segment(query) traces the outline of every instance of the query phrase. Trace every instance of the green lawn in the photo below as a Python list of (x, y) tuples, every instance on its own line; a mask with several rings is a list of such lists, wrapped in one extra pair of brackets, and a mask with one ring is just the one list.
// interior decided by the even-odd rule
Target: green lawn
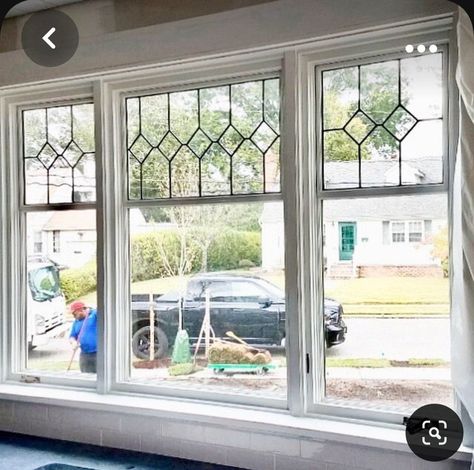
[[(330, 280), (326, 281), (325, 295), (335, 299), (343, 304), (345, 313), (349, 315), (401, 315), (405, 316), (424, 315), (444, 315), (449, 314), (449, 279), (428, 277), (410, 278), (384, 277), (370, 278), (347, 279), (341, 280)], [(179, 280), (176, 276), (133, 283), (131, 289), (133, 294), (165, 293), (179, 287)], [(279, 286), (284, 289), (284, 275), (282, 271), (264, 272), (255, 270), (255, 274)], [(96, 305), (96, 293), (94, 292), (83, 297), (83, 301), (92, 305)]]

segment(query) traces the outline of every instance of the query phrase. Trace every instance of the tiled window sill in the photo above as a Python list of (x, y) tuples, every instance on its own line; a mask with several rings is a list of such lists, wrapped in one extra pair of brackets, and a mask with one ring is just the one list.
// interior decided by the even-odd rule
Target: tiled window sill
[[(125, 394), (113, 394), (101, 395), (94, 391), (74, 390), (56, 387), (35, 386), (18, 384), (0, 384), (0, 400), (59, 406), (70, 408), (115, 413), (125, 415), (145, 416), (177, 421), (224, 426), (238, 431), (257, 432), (289, 439), (305, 439), (322, 442), (333, 441), (342, 444), (360, 445), (390, 451), (410, 453), (406, 442), (403, 428), (386, 427), (381, 425), (347, 422), (318, 417), (301, 417), (293, 416), (286, 412), (277, 410), (183, 400), (169, 399), (161, 397), (148, 397)], [(471, 462), (472, 457), (472, 449), (461, 447), (452, 459)]]

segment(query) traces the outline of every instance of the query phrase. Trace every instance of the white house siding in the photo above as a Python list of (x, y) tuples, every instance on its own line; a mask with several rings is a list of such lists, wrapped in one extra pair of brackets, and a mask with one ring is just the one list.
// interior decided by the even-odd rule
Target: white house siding
[(262, 268), (267, 270), (280, 269), (284, 269), (284, 227), (283, 204), (280, 202), (264, 202), (261, 221), (262, 231)]

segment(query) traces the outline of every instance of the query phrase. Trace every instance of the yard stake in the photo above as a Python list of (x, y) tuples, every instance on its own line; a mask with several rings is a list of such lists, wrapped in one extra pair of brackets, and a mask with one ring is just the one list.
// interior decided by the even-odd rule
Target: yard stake
[(149, 308), (150, 330), (150, 361), (154, 361), (155, 352), (155, 348), (154, 327), (154, 316), (153, 299), (153, 295), (151, 292), (149, 295)]

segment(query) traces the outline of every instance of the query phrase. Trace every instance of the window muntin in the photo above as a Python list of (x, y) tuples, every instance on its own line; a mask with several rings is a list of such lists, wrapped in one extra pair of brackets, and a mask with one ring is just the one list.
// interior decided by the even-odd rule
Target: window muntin
[(280, 192), (280, 154), (280, 82), (278, 78), (272, 78), (212, 87), (126, 98), (129, 200), (135, 200), (214, 196), (240, 194), (259, 194)]
[(91, 200), (95, 200), (95, 169), (93, 104), (85, 103), (26, 110), (22, 112), (23, 146), (24, 203), (28, 205), (58, 203), (76, 203), (82, 201), (78, 196), (83, 190), (91, 194)]
[(441, 184), (444, 180), (443, 173), (444, 141), (443, 135), (443, 52), (439, 53), (389, 60), (322, 71), (322, 145), (324, 178), (323, 189), (339, 189)]

